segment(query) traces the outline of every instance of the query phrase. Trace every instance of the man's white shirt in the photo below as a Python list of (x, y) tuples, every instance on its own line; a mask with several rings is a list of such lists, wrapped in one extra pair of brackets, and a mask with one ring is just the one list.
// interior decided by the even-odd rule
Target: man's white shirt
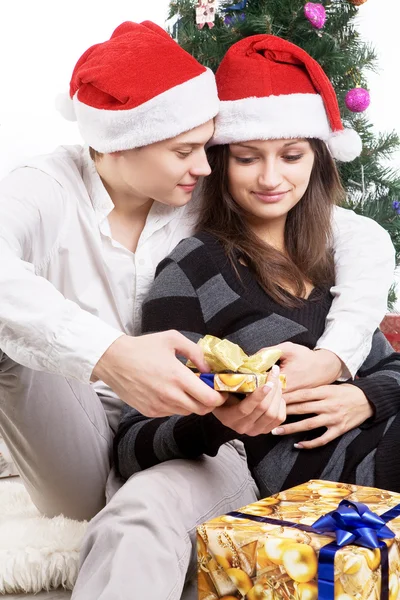
[[(0, 348), (15, 361), (30, 368), (55, 373), (89, 383), (93, 368), (106, 349), (122, 334), (135, 335), (140, 334), (141, 306), (153, 280), (157, 265), (181, 240), (193, 233), (197, 201), (193, 200), (186, 207), (172, 208), (154, 201), (139, 241), (136, 252), (132, 253), (112, 238), (108, 217), (114, 206), (85, 147), (59, 147), (54, 153), (33, 159), (7, 176), (0, 184)], [(334, 244), (336, 271), (336, 284), (332, 291), (334, 299), (327, 321), (327, 327), (316, 347), (330, 349), (339, 356), (353, 377), (368, 354), (372, 336), (386, 311), (386, 292), (393, 279), (394, 267), (394, 251), (388, 234), (375, 222), (340, 208), (334, 210)], [(99, 390), (104, 384), (94, 384)]]

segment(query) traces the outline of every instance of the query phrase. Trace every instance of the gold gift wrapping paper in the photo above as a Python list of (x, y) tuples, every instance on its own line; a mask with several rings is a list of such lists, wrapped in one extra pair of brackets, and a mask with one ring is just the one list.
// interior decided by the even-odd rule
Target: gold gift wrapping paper
[[(332, 537), (306, 532), (290, 527), (257, 522), (225, 515), (207, 522), (197, 528), (198, 552), (198, 600), (318, 600), (317, 578), (319, 549), (332, 541)], [(305, 483), (240, 509), (239, 512), (310, 525), (320, 517), (337, 508), (341, 500), (346, 499), (367, 504), (371, 511), (381, 514), (400, 503), (400, 494), (369, 487), (318, 480), (311, 480)], [(380, 600), (380, 549), (372, 550), (349, 544), (338, 551), (335, 557), (335, 600)], [(389, 550), (389, 600), (400, 600), (400, 516), (386, 524), (396, 534), (396, 539), (386, 540)]]
[[(233, 393), (245, 393), (245, 394), (253, 392), (259, 387), (265, 384), (267, 380), (267, 374), (257, 374), (253, 373), (251, 374), (229, 373), (219, 373), (214, 375), (214, 389), (217, 391), (227, 391)], [(286, 376), (280, 373), (279, 377), (283, 390), (286, 386)], [(201, 374), (197, 372), (196, 375), (200, 376)]]
[[(248, 356), (238, 345), (211, 335), (207, 335), (198, 341), (198, 345), (202, 348), (206, 360), (210, 367), (210, 373), (215, 374), (214, 383), (214, 389), (218, 391), (225, 391), (237, 393), (251, 393), (266, 383), (269, 369), (278, 361), (283, 352), (276, 348), (270, 348), (264, 349), (254, 355)], [(283, 389), (286, 385), (285, 375), (280, 375), (280, 379)], [(195, 365), (189, 360), (186, 366), (196, 369)]]

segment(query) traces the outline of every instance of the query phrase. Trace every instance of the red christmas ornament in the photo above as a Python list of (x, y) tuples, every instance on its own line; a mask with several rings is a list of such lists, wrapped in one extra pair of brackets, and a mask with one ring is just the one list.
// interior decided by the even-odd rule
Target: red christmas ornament
[(396, 352), (400, 352), (400, 316), (395, 314), (387, 314), (382, 322), (380, 327), (382, 331), (387, 339), (391, 344)]
[(368, 0), (349, 0), (353, 5), (358, 6), (359, 6), (365, 3)]

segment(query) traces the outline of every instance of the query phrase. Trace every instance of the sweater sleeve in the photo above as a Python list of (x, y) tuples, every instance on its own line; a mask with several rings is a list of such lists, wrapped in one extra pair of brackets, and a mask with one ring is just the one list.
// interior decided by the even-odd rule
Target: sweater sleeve
[(364, 423), (363, 427), (367, 427), (371, 425), (384, 421), (398, 413), (400, 409), (400, 354), (395, 352), (380, 330), (377, 330), (373, 336), (371, 352), (359, 371), (357, 379), (351, 383), (363, 391), (368, 400), (372, 405), (374, 409), (374, 415)]
[[(130, 407), (125, 407), (114, 442), (114, 461), (117, 469), (122, 477), (127, 478), (137, 472), (168, 460), (180, 458), (194, 459), (204, 454), (215, 456), (222, 444), (237, 437), (237, 433), (223, 425), (212, 413), (205, 416), (192, 415), (161, 418), (149, 418)], [(189, 278), (178, 262), (170, 258), (165, 258), (159, 265), (153, 285), (143, 306), (142, 321), (142, 332), (149, 333), (172, 329), (177, 330), (194, 342), (208, 333), (202, 310), (201, 299)], [(178, 253), (184, 253), (191, 242), (192, 237), (178, 245)], [(194, 258), (193, 265), (197, 262)]]
[(114, 442), (114, 463), (118, 472), (123, 478), (127, 479), (133, 474), (169, 460), (181, 458), (190, 459), (196, 459), (202, 455), (215, 456), (222, 444), (238, 437), (236, 432), (226, 427), (211, 413), (204, 416), (195, 415), (183, 416), (176, 415), (171, 417), (159, 418), (149, 418), (139, 413), (133, 408), (125, 406)]
[(331, 292), (334, 298), (331, 309), (327, 317), (325, 331), (317, 343), (316, 348), (325, 348), (335, 353), (344, 362), (348, 372), (344, 378), (353, 377), (367, 357), (371, 347), (373, 333), (380, 324), (386, 312), (388, 290), (393, 282), (395, 262), (393, 245), (387, 232), (373, 220), (356, 214), (352, 211), (336, 207), (333, 221), (335, 268), (336, 283)]

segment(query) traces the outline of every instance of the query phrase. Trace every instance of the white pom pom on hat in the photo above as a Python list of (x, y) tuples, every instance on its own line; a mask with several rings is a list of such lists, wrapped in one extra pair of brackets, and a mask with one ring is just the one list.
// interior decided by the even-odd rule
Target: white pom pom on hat
[(332, 85), (322, 68), (307, 52), (295, 45), (277, 36), (262, 34), (244, 38), (229, 48), (216, 73), (217, 88), (220, 100), (220, 111), (216, 118), (214, 135), (209, 145), (236, 143), (250, 140), (271, 139), (316, 138), (326, 142), (333, 157), (341, 161), (350, 161), (359, 156), (362, 150), (362, 142), (356, 131), (344, 128), (341, 118), (337, 98)]
[(362, 142), (360, 136), (356, 131), (345, 127), (343, 130), (332, 133), (327, 142), (328, 147), (333, 157), (342, 162), (350, 162), (360, 155), (362, 151)]
[(55, 104), (56, 108), (65, 119), (71, 121), (76, 121), (77, 119), (74, 108), (73, 101), (68, 92), (64, 93), (58, 94), (55, 100)]

